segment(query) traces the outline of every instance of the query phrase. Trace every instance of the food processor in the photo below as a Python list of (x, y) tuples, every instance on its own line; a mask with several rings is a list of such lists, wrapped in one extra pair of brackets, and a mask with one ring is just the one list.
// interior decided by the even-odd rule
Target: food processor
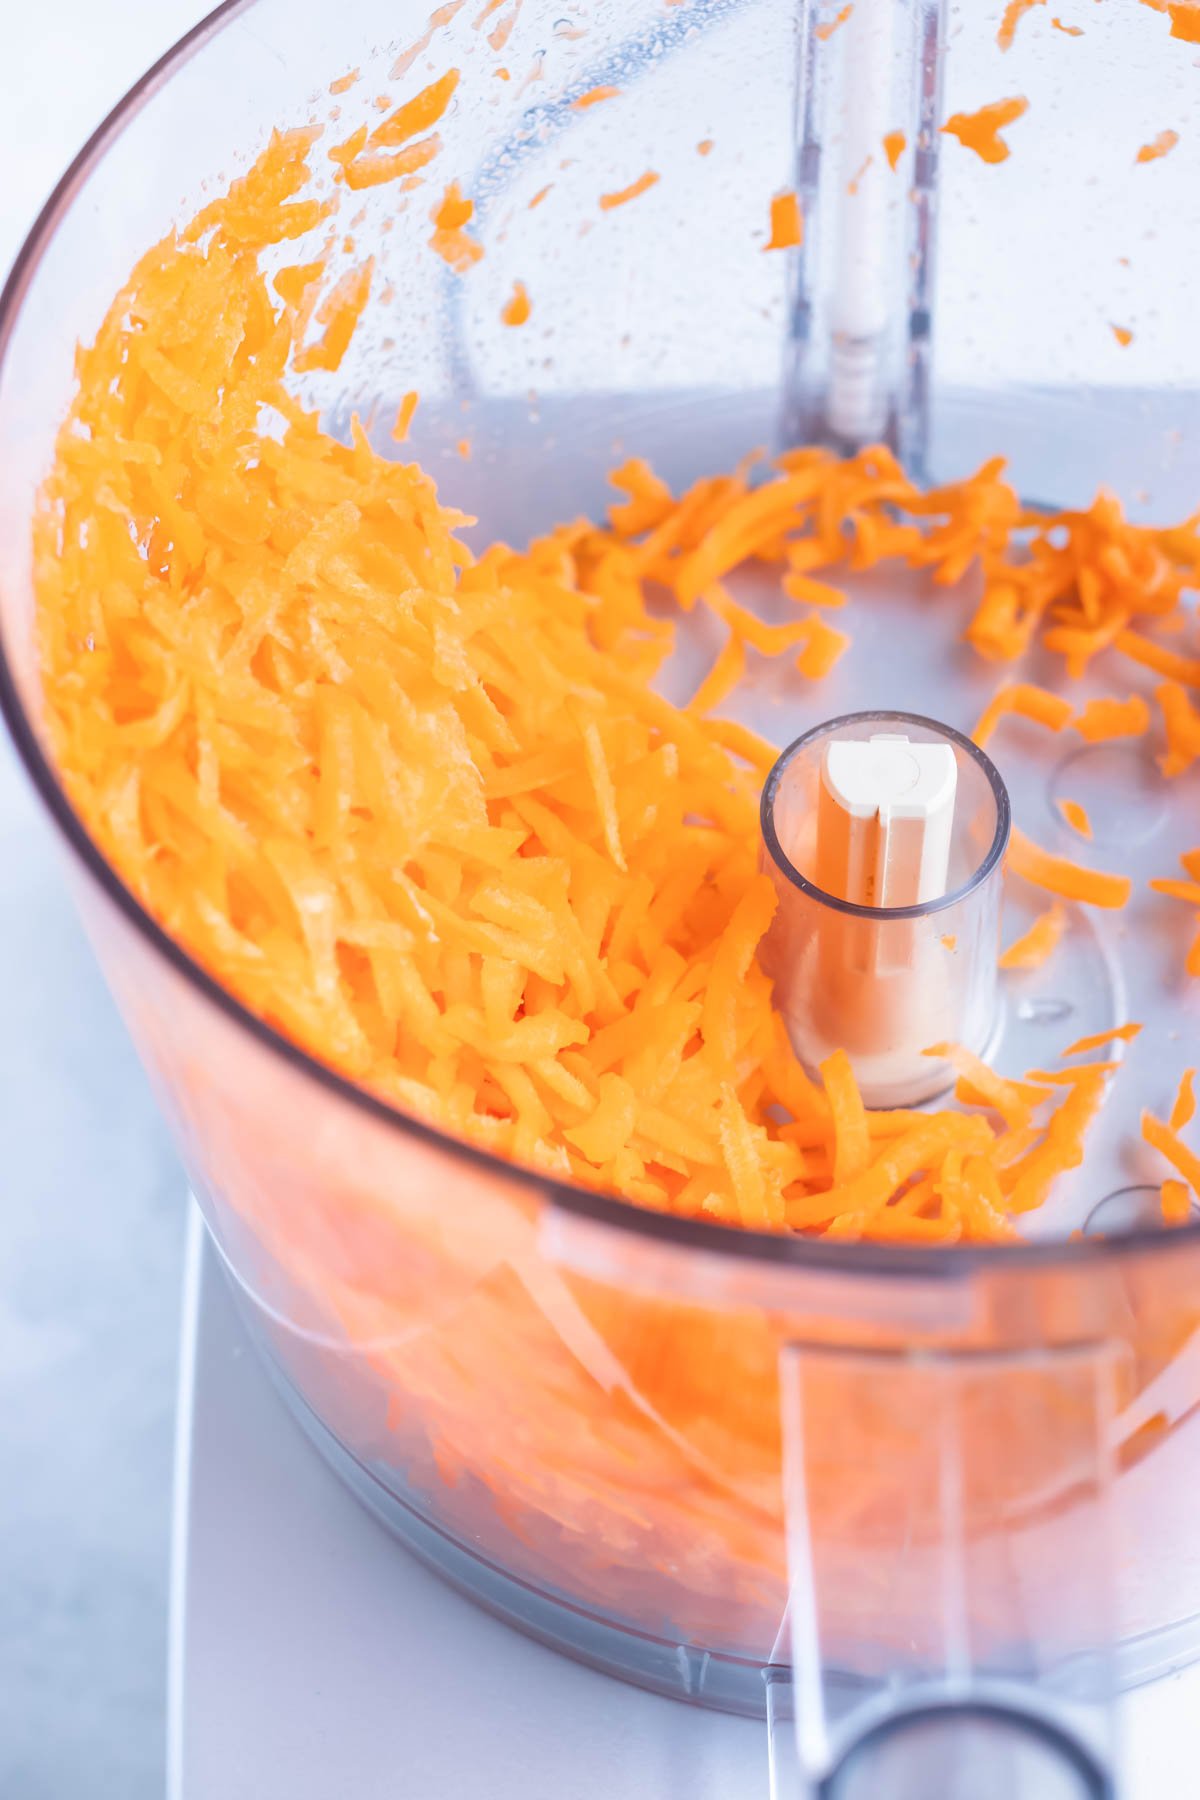
[[(1116, 1693), (1188, 1662), (1200, 1648), (1200, 1567), (1190, 1486), (1200, 1458), (1196, 1211), (1165, 1228), (1158, 1157), (1136, 1134), (1141, 1112), (1163, 1113), (1196, 1038), (1197, 999), (1184, 973), (1189, 919), (1146, 889), (1190, 849), (1196, 778), (1162, 779), (1148, 745), (1119, 739), (1052, 748), (1026, 721), (1007, 721), (984, 757), (969, 736), (999, 673), (960, 641), (977, 571), (946, 587), (891, 565), (847, 575), (855, 646), (819, 684), (757, 664), (727, 699), (727, 716), (787, 750), (766, 791), (762, 856), (787, 903), (813, 910), (812, 887), (776, 816), (806, 751), (851, 715), (954, 747), (980, 854), (967, 882), (894, 924), (955, 959), (956, 1024), (1005, 1076), (1046, 1065), (1067, 1039), (1106, 1041), (1138, 1021), (1083, 1159), (1011, 1243), (922, 1247), (740, 1229), (654, 1211), (496, 1158), (362, 1089), (246, 1008), (146, 910), (88, 833), (63, 790), (45, 730), (34, 619), (32, 523), (85, 344), (137, 259), (245, 172), (275, 130), (318, 125), (334, 143), (460, 70), (442, 116), (437, 183), (368, 182), (346, 197), (326, 254), (336, 275), (373, 258), (372, 300), (332, 368), (315, 358), (295, 382), (328, 431), (418, 463), (468, 516), (473, 548), (605, 513), (614, 466), (641, 457), (676, 491), (759, 453), (886, 444), (924, 486), (960, 479), (996, 456), (1030, 509), (1081, 508), (1106, 489), (1132, 518), (1172, 524), (1196, 510), (1200, 373), (1188, 302), (1188, 248), (1200, 235), (1193, 143), (1200, 9), (1193, 4), (952, 5), (930, 0), (636, 0), (316, 6), (230, 0), (139, 83), (68, 171), (16, 263), (0, 315), (0, 690), (11, 733), (63, 838), (82, 915), (165, 1110), (242, 1321), (285, 1403), (355, 1496), (420, 1557), (498, 1617), (592, 1667), (699, 1707), (766, 1718), (776, 1794), (835, 1795), (1112, 1794)], [(1051, 961), (996, 974), (991, 965), (1009, 809), (1023, 830), (1135, 882), (1119, 918), (1079, 904)], [(663, 682), (671, 699), (690, 692), (713, 653), (712, 619), (687, 616)], [(429, 254), (430, 235), (458, 231), (439, 196), (450, 178), (471, 201), (469, 255)], [(753, 562), (733, 582), (740, 601), (779, 617), (778, 578)], [(1004, 885), (1005, 942), (1038, 910), (1018, 878)], [(1033, 647), (1020, 675), (1063, 688), (1060, 664)], [(807, 978), (794, 1002), (802, 1031), (826, 989)], [(1091, 668), (1069, 684), (1073, 704), (1110, 692)], [(1085, 808), (1092, 839), (1069, 838), (1063, 802)], [(783, 985), (805, 955), (783, 942)]]

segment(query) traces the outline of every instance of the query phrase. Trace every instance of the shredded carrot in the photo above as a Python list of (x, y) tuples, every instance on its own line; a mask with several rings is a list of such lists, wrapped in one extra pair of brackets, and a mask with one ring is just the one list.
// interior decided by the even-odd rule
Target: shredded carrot
[(798, 195), (792, 190), (785, 190), (775, 195), (770, 202), (770, 235), (763, 249), (768, 251), (796, 247), (801, 244), (803, 236), (803, 221), (799, 206)]
[(1163, 716), (1167, 745), (1166, 753), (1157, 759), (1164, 778), (1173, 778), (1187, 771), (1200, 754), (1200, 711), (1193, 704), (1186, 690), (1176, 682), (1167, 682), (1156, 687), (1155, 694)]
[(349, 90), (360, 78), (360, 70), (356, 67), (341, 77), (330, 82), (328, 92), (333, 96), (338, 96)]
[(1007, 714), (1017, 714), (1058, 733), (1070, 721), (1073, 710), (1070, 703), (1062, 697), (1033, 684), (1004, 684), (996, 693), (981, 717), (972, 735), (975, 742), (981, 748), (987, 744), (999, 720)]
[(1200, 1158), (1186, 1146), (1172, 1127), (1147, 1112), (1142, 1115), (1142, 1130), (1145, 1141), (1160, 1152), (1174, 1167), (1196, 1196), (1200, 1198)]
[(1128, 347), (1133, 340), (1134, 334), (1130, 328), (1112, 322), (1110, 327), (1118, 344), (1122, 347)]
[(621, 90), (618, 86), (610, 85), (601, 85), (593, 88), (578, 97), (571, 103), (575, 110), (584, 110), (590, 108), (620, 94)]
[(1155, 138), (1140, 148), (1135, 159), (1139, 164), (1157, 160), (1168, 154), (1179, 143), (1179, 133), (1170, 129), (1165, 129), (1157, 134)]
[(1170, 0), (1167, 10), (1171, 23), (1170, 36), (1191, 43), (1200, 43), (1200, 0)]
[(1015, 97), (983, 106), (973, 113), (955, 113), (941, 127), (942, 132), (954, 136), (967, 148), (972, 150), (984, 161), (991, 164), (1003, 162), (1010, 154), (1009, 146), (999, 134), (1007, 126), (1019, 119), (1028, 109), (1028, 101), (1022, 97)]
[(1131, 630), (1122, 630), (1114, 640), (1116, 649), (1132, 660), (1186, 686), (1200, 687), (1200, 658), (1187, 656), (1155, 642)]
[(1187, 1184), (1177, 1179), (1167, 1178), (1161, 1183), (1161, 1210), (1164, 1225), (1171, 1227), (1178, 1226), (1189, 1222), (1193, 1205)]
[(506, 326), (515, 327), (524, 324), (530, 316), (531, 304), (525, 284), (519, 280), (515, 280), (512, 293), (502, 309), (501, 314), (502, 321)]
[(895, 171), (905, 150), (907, 143), (906, 133), (895, 129), (885, 134), (882, 143), (890, 168)]
[(815, 34), (821, 41), (827, 41), (849, 18), (854, 10), (852, 0), (848, 0), (835, 15), (817, 24), (815, 28)]
[(660, 179), (658, 173), (652, 170), (648, 170), (625, 188), (602, 194), (599, 199), (600, 209), (606, 211), (613, 210), (639, 197), (655, 185)]
[(1084, 35), (1083, 28), (1066, 24), (1057, 17), (1052, 17), (1051, 24), (1053, 28), (1069, 36), (1076, 37)]
[(405, 394), (398, 409), (391, 435), (394, 441), (399, 442), (405, 441), (420, 398), (416, 390), (411, 390)]
[(484, 255), (482, 246), (464, 230), (474, 215), (474, 202), (463, 196), (457, 181), (453, 181), (448, 186), (431, 216), (435, 229), (429, 241), (430, 247), (458, 273), (464, 272)]
[(1079, 901), (1102, 908), (1121, 908), (1127, 903), (1132, 885), (1128, 877), (1091, 870), (1045, 851), (1030, 840), (1019, 829), (1013, 828), (1008, 855), (1008, 865), (1017, 875), (1066, 899)]
[(527, 210), (533, 210), (541, 205), (551, 190), (554, 184), (550, 183), (541, 188), (529, 201)]
[(1059, 810), (1067, 824), (1085, 840), (1089, 840), (1094, 836), (1089, 814), (1080, 802), (1066, 798), (1061, 798), (1056, 802)]
[(939, 941), (946, 950), (951, 953), (955, 952), (957, 945), (957, 934), (949, 933), (941, 934)]
[(861, 1175), (871, 1162), (871, 1150), (866, 1113), (849, 1059), (844, 1050), (839, 1050), (821, 1064), (821, 1072), (830, 1106), (834, 1140), (834, 1160), (833, 1181), (841, 1186)]
[(1017, 27), (1022, 17), (1036, 5), (1045, 4), (1045, 0), (1008, 0), (997, 36), (998, 47), (1003, 51), (1009, 50), (1014, 42)]
[(1057, 903), (1041, 913), (1031, 926), (1002, 953), (998, 960), (1000, 968), (1004, 970), (1040, 968), (1047, 962), (1061, 939), (1066, 923), (1066, 913), (1061, 904)]
[(851, 640), (847, 635), (838, 631), (814, 613), (806, 620), (808, 635), (806, 644), (796, 659), (796, 668), (808, 678), (815, 680), (824, 679), (849, 647)]
[(417, 59), (429, 46), (435, 33), (449, 24), (464, 4), (466, 0), (447, 0), (447, 2), (432, 13), (425, 33), (394, 61), (389, 72), (389, 79), (397, 81), (405, 75)]
[(1090, 699), (1072, 722), (1073, 728), (1090, 743), (1103, 742), (1122, 737), (1143, 735), (1149, 729), (1150, 715), (1145, 699), (1138, 695), (1131, 695), (1124, 701), (1106, 697)]
[(374, 264), (369, 258), (365, 263), (348, 271), (339, 281), (317, 311), (317, 320), (327, 328), (318, 342), (296, 353), (292, 363), (297, 372), (316, 370), (337, 371), (369, 298)]
[(1101, 1048), (1114, 1041), (1131, 1041), (1139, 1035), (1143, 1028), (1142, 1023), (1128, 1022), (1108, 1031), (1081, 1038), (1070, 1045), (1062, 1053), (1064, 1057), (1077, 1055)]
[(702, 156), (708, 156), (714, 147), (714, 140), (711, 138), (706, 138), (699, 141), (696, 146), (697, 152)]
[(399, 107), (371, 132), (368, 143), (372, 148), (396, 149), (419, 134), (428, 131), (441, 120), (450, 104), (459, 82), (459, 71), (452, 67), (438, 80), (430, 84), (413, 98)]
[(1172, 1130), (1180, 1131), (1190, 1122), (1195, 1113), (1196, 1107), (1194, 1092), (1195, 1068), (1189, 1068), (1184, 1071), (1180, 1081), (1169, 1122)]

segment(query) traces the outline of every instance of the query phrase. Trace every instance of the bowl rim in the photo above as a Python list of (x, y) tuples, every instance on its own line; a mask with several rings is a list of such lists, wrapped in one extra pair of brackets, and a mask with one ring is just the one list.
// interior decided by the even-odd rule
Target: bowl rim
[[(549, 1207), (606, 1228), (617, 1239), (655, 1241), (686, 1254), (694, 1252), (751, 1263), (852, 1276), (957, 1282), (973, 1274), (995, 1275), (1039, 1269), (1080, 1271), (1115, 1258), (1160, 1253), (1200, 1243), (1200, 1221), (1165, 1230), (1143, 1229), (1120, 1236), (1029, 1240), (1018, 1243), (930, 1246), (839, 1241), (773, 1233), (650, 1211), (609, 1193), (585, 1189), (524, 1165), (507, 1161), (418, 1119), (354, 1083), (267, 1024), (210, 975), (149, 913), (109, 863), (71, 805), (20, 698), (4, 632), (0, 628), (0, 712), (36, 793), (73, 855), (128, 926), (202, 998), (259, 1045), (324, 1090), (376, 1121), (498, 1180), (524, 1183)], [(184, 34), (130, 86), (84, 143), (50, 193), (18, 251), (0, 291), (0, 389), (2, 393), (15, 327), (31, 284), (59, 224), (86, 185), (88, 177), (131, 120), (208, 41), (258, 4), (258, 0), (223, 0)]]

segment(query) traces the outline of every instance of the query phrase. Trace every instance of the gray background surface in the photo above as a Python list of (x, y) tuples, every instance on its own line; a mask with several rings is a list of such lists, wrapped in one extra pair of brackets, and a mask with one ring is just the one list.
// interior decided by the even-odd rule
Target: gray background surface
[[(4, 1148), (0, 1212), (0, 1795), (21, 1800), (140, 1800), (163, 1792), (167, 1552), (172, 1428), (184, 1213), (182, 1177), (126, 1035), (105, 990), (61, 882), (59, 846), (42, 820), (6, 737), (0, 732), (0, 1135)], [(208, 8), (186, 0), (0, 0), (0, 270), (6, 272), (26, 229), (72, 155), (132, 80)]]

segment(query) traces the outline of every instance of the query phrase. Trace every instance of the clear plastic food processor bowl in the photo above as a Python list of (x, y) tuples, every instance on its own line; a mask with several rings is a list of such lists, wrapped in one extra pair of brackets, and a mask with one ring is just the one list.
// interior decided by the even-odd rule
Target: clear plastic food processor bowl
[[(470, 541), (513, 540), (609, 504), (608, 470), (642, 455), (675, 487), (786, 443), (889, 441), (924, 480), (957, 477), (1001, 453), (1028, 499), (1073, 506), (1110, 487), (1135, 518), (1183, 518), (1200, 497), (1200, 83), (1187, 6), (1033, 6), (1001, 49), (1002, 7), (980, 0), (552, 0), (461, 1), (427, 17), (426, 0), (231, 0), (146, 77), (87, 146), (54, 195), (12, 274), (0, 319), (0, 565), (4, 710), (61, 837), (85, 921), (151, 1074), (233, 1288), (288, 1406), (361, 1500), (448, 1578), (514, 1624), (613, 1674), (701, 1704), (769, 1715), (778, 1791), (889, 1794), (966, 1794), (983, 1757), (1015, 1794), (1048, 1768), (1063, 1796), (1108, 1792), (1113, 1694), (1200, 1649), (1200, 1225), (1163, 1231), (1136, 1118), (1179, 1074), (1153, 1055), (1126, 1072), (1085, 1162), (1018, 1246), (929, 1250), (766, 1236), (650, 1213), (511, 1168), (367, 1097), (248, 1014), (144, 912), (73, 816), (42, 738), (29, 523), (73, 384), (73, 360), (141, 252), (243, 170), (274, 128), (341, 114), (342, 133), (455, 66), (469, 73), (442, 123), (441, 175), (472, 195), (483, 260), (464, 278), (427, 250), (432, 187), (403, 202), (391, 184), (363, 192), (354, 253), (376, 257), (376, 298), (339, 370), (302, 378), (335, 435), (357, 411), (383, 449), (404, 393), (422, 395), (406, 449), (478, 523)], [(928, 597), (914, 577), (873, 574), (856, 584), (853, 652), (824, 684), (797, 686), (771, 667), (743, 683), (732, 713), (784, 747), (839, 714), (900, 710), (968, 733), (998, 674), (963, 650), (957, 596)], [(1148, 1022), (1183, 1063), (1197, 1027), (1172, 916), (1135, 900), (1115, 925), (1082, 916), (1050, 967), (1002, 978), (978, 1046), (1013, 1073), (1129, 1016)], [(1159, 783), (1138, 745), (1027, 752), (1017, 731), (1001, 762), (1015, 812), (1052, 839), (1063, 793), (1089, 803), (1098, 865), (1118, 854), (1140, 893), (1186, 843), (1195, 782)], [(941, 121), (1012, 96), (1028, 100), (992, 161), (939, 130)], [(804, 243), (766, 255), (771, 196), (798, 192)], [(516, 280), (534, 301), (521, 331), (499, 317)], [(697, 622), (680, 659), (710, 660), (714, 644)], [(626, 205), (600, 206), (650, 172), (658, 177)], [(1180, 140), (1168, 156), (1137, 157), (1167, 129)]]

